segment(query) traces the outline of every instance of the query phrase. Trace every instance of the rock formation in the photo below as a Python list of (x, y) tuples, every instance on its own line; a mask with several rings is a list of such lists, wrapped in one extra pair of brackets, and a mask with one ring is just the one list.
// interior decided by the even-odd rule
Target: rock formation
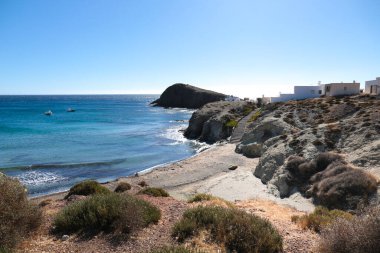
[(185, 137), (191, 139), (197, 139), (203, 142), (212, 143), (226, 139), (232, 134), (232, 130), (239, 120), (251, 111), (252, 111), (255, 105), (251, 103), (242, 101), (236, 102), (221, 101), (219, 102), (210, 103), (195, 112), (194, 112), (189, 122), (189, 126), (184, 133)]
[(264, 111), (262, 116), (248, 126), (241, 144), (237, 146), (236, 151), (250, 157), (260, 157), (258, 165), (253, 171), (254, 175), (262, 180), (275, 195), (282, 197), (287, 197), (293, 192), (299, 190), (289, 180), (285, 164), (290, 156), (295, 155), (307, 160), (312, 160), (320, 153), (333, 151), (345, 155), (347, 162), (361, 169), (369, 172), (379, 178), (380, 174), (380, 98), (364, 96), (355, 97), (310, 99), (302, 101), (291, 101), (283, 103), (270, 104)]
[(156, 100), (151, 103), (152, 105), (166, 107), (173, 107), (193, 109), (197, 109), (203, 106), (208, 103), (213, 102), (224, 100), (226, 97), (226, 95), (212, 91), (207, 90), (203, 89), (187, 84), (177, 83), (167, 88), (162, 94), (159, 99)]

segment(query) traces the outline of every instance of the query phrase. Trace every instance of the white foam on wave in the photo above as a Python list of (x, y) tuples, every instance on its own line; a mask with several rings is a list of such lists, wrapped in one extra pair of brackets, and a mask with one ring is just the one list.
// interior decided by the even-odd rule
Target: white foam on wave
[(196, 153), (199, 153), (211, 147), (213, 145), (211, 145), (194, 140), (190, 140), (186, 138), (185, 138), (183, 134), (187, 126), (187, 124), (180, 124), (171, 127), (165, 130), (161, 135), (163, 137), (167, 139), (175, 141), (168, 144), (166, 145), (180, 145), (186, 143), (188, 143), (192, 148), (196, 150)]
[(68, 179), (64, 177), (52, 172), (31, 171), (28, 171), (16, 177), (20, 180), (20, 182), (26, 185), (33, 186), (43, 185), (48, 184), (55, 183), (60, 181), (67, 180)]
[(161, 135), (163, 137), (170, 140), (171, 140), (175, 141), (169, 144), (170, 145), (175, 145), (182, 144), (188, 141), (184, 136), (183, 133), (187, 126), (188, 125), (183, 124), (180, 124), (167, 128)]

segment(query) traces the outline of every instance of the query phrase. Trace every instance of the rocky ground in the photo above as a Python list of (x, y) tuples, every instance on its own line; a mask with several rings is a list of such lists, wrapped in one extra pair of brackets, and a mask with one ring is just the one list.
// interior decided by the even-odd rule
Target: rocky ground
[[(162, 217), (158, 224), (150, 226), (128, 237), (116, 237), (111, 234), (100, 234), (90, 237), (82, 237), (78, 235), (71, 235), (67, 238), (55, 236), (51, 233), (53, 216), (62, 208), (71, 202), (58, 198), (54, 200), (46, 201), (44, 202), (50, 202), (43, 207), (44, 219), (43, 225), (38, 232), (25, 242), (18, 248), (17, 252), (106, 252), (147, 252), (165, 245), (176, 245), (177, 243), (171, 236), (171, 230), (175, 222), (179, 220), (186, 209), (196, 205), (172, 198), (154, 197), (139, 195), (139, 197), (150, 202), (161, 209)], [(284, 239), (284, 252), (313, 252), (319, 236), (310, 230), (303, 230), (291, 222), (291, 215), (301, 215), (305, 213), (289, 207), (277, 204), (271, 201), (263, 200), (249, 200), (235, 202), (237, 208), (270, 220), (279, 231)], [(209, 252), (223, 252), (223, 247), (214, 244), (202, 238), (198, 238), (185, 242), (185, 245)], [(132, 195), (140, 186), (133, 185)], [(37, 202), (43, 201), (39, 199)]]
[(249, 157), (261, 157), (258, 166), (252, 170), (254, 175), (262, 180), (275, 195), (283, 197), (289, 196), (295, 189), (290, 186), (287, 181), (287, 172), (284, 167), (288, 158), (292, 155), (300, 156), (308, 160), (312, 159), (321, 152), (335, 152), (344, 156), (346, 160), (357, 168), (367, 171), (376, 177), (380, 176), (380, 100), (377, 96), (359, 96), (338, 98), (330, 97), (270, 104), (266, 106), (261, 117), (249, 125), (240, 145), (238, 146), (237, 151)]

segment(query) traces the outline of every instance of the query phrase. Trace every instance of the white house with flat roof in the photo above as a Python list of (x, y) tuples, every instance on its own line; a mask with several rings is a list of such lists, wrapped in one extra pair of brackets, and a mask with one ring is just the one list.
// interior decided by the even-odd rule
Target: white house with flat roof
[(368, 81), (365, 82), (365, 88), (364, 92), (368, 94), (379, 95), (380, 95), (380, 77), (377, 77), (376, 80), (372, 80)]
[(283, 102), (291, 100), (299, 100), (311, 98), (316, 98), (321, 96), (322, 94), (322, 89), (321, 85), (316, 85), (318, 86), (294, 86), (294, 93), (286, 94), (282, 93), (277, 97), (264, 97), (264, 100), (270, 102)]
[(356, 95), (360, 94), (360, 83), (358, 83), (354, 81), (355, 82), (349, 83), (332, 83), (320, 85), (322, 86), (322, 95), (329, 96), (339, 96), (352, 95)]
[[(294, 93), (286, 94), (281, 94), (277, 97), (263, 97), (263, 101), (267, 103), (276, 102), (283, 102), (291, 100), (301, 100), (311, 98), (317, 98), (323, 95), (328, 96), (337, 96), (352, 95), (356, 95), (360, 94), (360, 84), (354, 81), (351, 83), (337, 83), (321, 84), (314, 86), (294, 86)], [(378, 78), (379, 84), (378, 88), (377, 88), (376, 92), (380, 93), (380, 78)]]

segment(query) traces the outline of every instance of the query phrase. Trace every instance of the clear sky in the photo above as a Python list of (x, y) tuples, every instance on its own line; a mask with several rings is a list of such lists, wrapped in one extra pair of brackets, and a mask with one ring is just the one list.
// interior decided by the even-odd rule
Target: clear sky
[(253, 97), (291, 91), (293, 85), (300, 85), (357, 80), (363, 83), (380, 75), (380, 0), (174, 0), (0, 0), (0, 94), (84, 94), (133, 93), (160, 93), (168, 86), (178, 81), (234, 95)]

